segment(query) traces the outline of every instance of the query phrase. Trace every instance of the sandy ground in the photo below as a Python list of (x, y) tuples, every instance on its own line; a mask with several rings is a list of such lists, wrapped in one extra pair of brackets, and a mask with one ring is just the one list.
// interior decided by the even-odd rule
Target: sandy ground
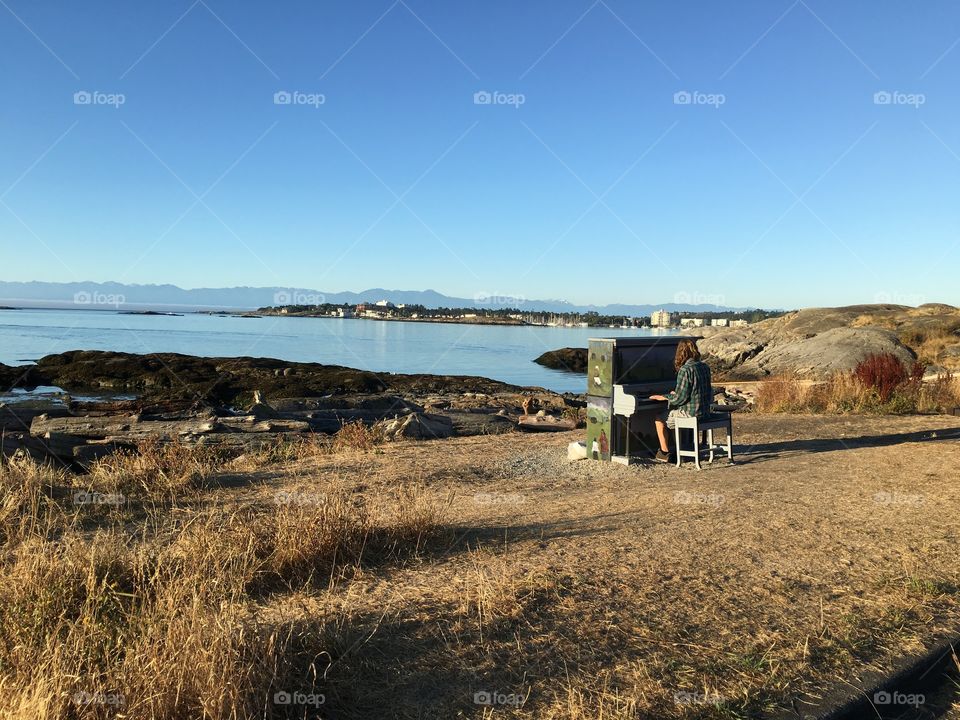
[[(327, 717), (375, 718), (583, 717), (804, 717), (872, 678), (895, 658), (920, 652), (935, 639), (960, 631), (960, 417), (836, 417), (743, 415), (735, 419), (735, 465), (721, 459), (701, 470), (661, 465), (623, 466), (592, 461), (567, 462), (565, 445), (583, 433), (521, 434), (387, 445), (383, 451), (313, 458), (273, 469), (259, 484), (220, 488), (225, 503), (270, 502), (277, 492), (313, 494), (344, 486), (371, 504), (400, 502), (399, 485), (415, 485), (445, 509), (447, 533), (412, 562), (389, 568), (372, 568), (330, 588), (276, 599), (263, 612), (336, 622), (343, 636), (327, 674)], [(934, 717), (930, 707), (882, 717)], [(491, 694), (495, 705), (477, 704)]]

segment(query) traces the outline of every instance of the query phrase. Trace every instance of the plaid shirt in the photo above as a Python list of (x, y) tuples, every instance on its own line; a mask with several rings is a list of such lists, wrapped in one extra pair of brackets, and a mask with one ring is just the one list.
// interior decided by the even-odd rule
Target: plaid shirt
[(713, 397), (710, 370), (705, 362), (688, 359), (678, 371), (676, 389), (666, 395), (669, 409), (683, 409), (691, 416), (703, 417), (709, 415)]

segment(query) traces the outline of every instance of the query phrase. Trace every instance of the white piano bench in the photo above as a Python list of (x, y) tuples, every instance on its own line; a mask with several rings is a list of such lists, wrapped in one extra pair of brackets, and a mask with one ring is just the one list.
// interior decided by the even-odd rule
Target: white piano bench
[[(709, 417), (702, 419), (695, 417), (684, 418), (680, 417), (672, 418), (675, 422), (674, 432), (676, 460), (677, 467), (681, 467), (682, 459), (686, 457), (694, 459), (697, 470), (701, 469), (700, 458), (701, 452), (709, 452), (709, 463), (713, 462), (715, 449), (725, 450), (728, 460), (733, 464), (732, 439), (732, 413), (712, 413)], [(681, 431), (685, 429), (692, 430), (693, 438), (693, 450), (683, 450), (681, 444)], [(724, 428), (726, 432), (726, 445), (714, 444), (713, 430)], [(706, 436), (701, 444), (701, 432)]]

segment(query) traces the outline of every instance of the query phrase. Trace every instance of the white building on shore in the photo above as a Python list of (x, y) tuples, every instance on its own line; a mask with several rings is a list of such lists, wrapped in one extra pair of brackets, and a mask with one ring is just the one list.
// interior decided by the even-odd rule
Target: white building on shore
[(662, 309), (651, 314), (651, 327), (670, 327), (672, 323), (672, 318), (671, 313)]

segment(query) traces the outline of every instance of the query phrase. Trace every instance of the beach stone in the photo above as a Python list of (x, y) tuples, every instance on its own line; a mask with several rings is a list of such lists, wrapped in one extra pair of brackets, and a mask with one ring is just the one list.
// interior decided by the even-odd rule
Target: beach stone
[(567, 450), (567, 460), (572, 461), (583, 460), (587, 458), (587, 451), (585, 442), (581, 441), (576, 441), (569, 443)]
[(437, 439), (451, 437), (454, 433), (452, 420), (446, 416), (414, 412), (395, 419), (387, 423), (384, 430), (385, 436), (392, 439), (398, 438), (425, 439)]

